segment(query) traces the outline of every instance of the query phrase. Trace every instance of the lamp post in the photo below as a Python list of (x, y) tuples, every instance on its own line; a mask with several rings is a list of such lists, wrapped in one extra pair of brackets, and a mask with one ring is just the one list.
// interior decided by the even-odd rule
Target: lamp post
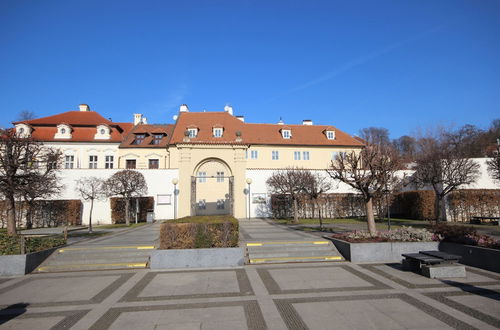
[(176, 185), (178, 184), (178, 180), (177, 178), (173, 178), (172, 181), (171, 181), (174, 186), (174, 192), (173, 190), (174, 198), (174, 219), (178, 218), (177, 217), (177, 192)]
[(247, 219), (249, 220), (251, 216), (251, 193), (250, 186), (252, 182), (252, 179), (247, 177), (246, 182), (248, 185), (248, 217)]

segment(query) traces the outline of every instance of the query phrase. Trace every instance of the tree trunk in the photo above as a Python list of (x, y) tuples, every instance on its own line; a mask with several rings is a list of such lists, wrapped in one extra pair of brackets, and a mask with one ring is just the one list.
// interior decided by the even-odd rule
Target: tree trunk
[(87, 232), (92, 233), (92, 219), (93, 207), (94, 199), (91, 199), (91, 205), (89, 217), (89, 231)]
[(129, 208), (130, 204), (130, 200), (131, 199), (127, 198), (125, 200), (125, 222), (128, 227), (130, 225)]
[(298, 223), (298, 203), (296, 198), (293, 199), (294, 215), (294, 221), (292, 222), (297, 223)]
[(321, 209), (318, 205), (318, 213), (320, 225), (320, 230), (323, 231), (323, 225), (322, 216)]
[(366, 214), (367, 218), (368, 232), (369, 230), (370, 235), (375, 236), (377, 232), (375, 222), (373, 208), (373, 199), (374, 198), (370, 197), (367, 199), (365, 199)]
[(9, 236), (13, 236), (17, 235), (16, 226), (16, 220), (15, 218), (16, 214), (15, 205), (15, 201), (14, 196), (8, 196), (7, 201), (8, 201), (7, 218), (7, 232)]
[(445, 196), (436, 193), (436, 213), (437, 221), (442, 221), (446, 222), (447, 220), (446, 209)]
[(27, 203), (26, 221), (26, 228), (28, 229), (32, 229), (33, 225), (32, 218), (32, 212), (33, 206), (31, 203)]

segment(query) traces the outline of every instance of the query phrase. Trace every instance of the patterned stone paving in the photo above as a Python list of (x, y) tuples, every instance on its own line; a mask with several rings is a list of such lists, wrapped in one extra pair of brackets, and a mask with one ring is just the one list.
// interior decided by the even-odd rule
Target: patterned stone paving
[(500, 329), (500, 274), (467, 267), (467, 278), (438, 280), (430, 279), (403, 270), (396, 264), (378, 264), (362, 265), (346, 263), (331, 264), (320, 263), (300, 264), (247, 266), (238, 269), (155, 271), (145, 270), (86, 272), (39, 274), (0, 279), (0, 329), (247, 329), (466, 329)]

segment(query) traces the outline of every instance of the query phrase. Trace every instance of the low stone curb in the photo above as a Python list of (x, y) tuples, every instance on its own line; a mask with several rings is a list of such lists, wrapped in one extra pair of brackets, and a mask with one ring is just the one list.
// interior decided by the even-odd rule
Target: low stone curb
[(234, 267), (243, 266), (244, 262), (244, 250), (240, 247), (234, 248), (219, 248), (197, 249), (184, 249), (156, 250), (152, 251), (150, 262), (150, 269), (171, 269), (194, 268), (206, 268), (229, 267)]
[(336, 247), (346, 260), (353, 262), (370, 262), (374, 263), (387, 262), (401, 262), (403, 253), (416, 253), (425, 250), (438, 250), (439, 242), (384, 242), (362, 243), (352, 243), (325, 235), (322, 237), (333, 242)]
[(439, 250), (452, 254), (459, 255), (462, 257), (459, 262), (462, 264), (487, 270), (500, 273), (500, 250), (487, 248), (483, 247), (460, 244), (447, 242), (441, 242), (439, 245)]
[(22, 255), (0, 255), (0, 276), (24, 275), (30, 273), (35, 269), (47, 258), (56, 250), (61, 247), (61, 246), (48, 249), (37, 252), (30, 253)]

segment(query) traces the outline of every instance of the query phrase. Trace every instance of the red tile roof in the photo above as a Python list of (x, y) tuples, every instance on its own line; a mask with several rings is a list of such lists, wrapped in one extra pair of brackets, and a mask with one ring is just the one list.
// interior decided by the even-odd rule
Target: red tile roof
[(106, 124), (111, 125), (114, 123), (109, 120), (103, 117), (98, 113), (94, 111), (68, 111), (62, 113), (50, 116), (29, 120), (23, 121), (13, 122), (13, 124), (23, 123), (33, 125), (56, 125), (61, 123), (65, 123), (74, 126), (95, 126), (101, 124)]
[[(166, 125), (161, 125), (139, 124), (132, 129), (120, 145), (120, 148), (166, 148), (169, 143), (172, 133), (174, 125), (170, 124)], [(153, 134), (164, 134), (164, 136), (159, 144), (151, 144), (154, 138)], [(137, 134), (145, 134), (146, 136), (141, 144), (133, 144)]]
[[(306, 145), (329, 146), (345, 146), (362, 147), (363, 144), (348, 134), (332, 126), (322, 125), (295, 125), (259, 124), (245, 123), (233, 116), (225, 112), (184, 112), (179, 115), (170, 143), (173, 144), (181, 143), (216, 144), (249, 144), (272, 145)], [(186, 143), (184, 133), (187, 128), (193, 126), (198, 127), (198, 134), (196, 138), (191, 138)], [(212, 129), (217, 123), (224, 127), (223, 136), (219, 138), (213, 137)], [(328, 128), (335, 130), (336, 139), (332, 140), (328, 140), (324, 132)], [(284, 128), (291, 129), (291, 139), (283, 139), (280, 131)], [(241, 131), (241, 142), (236, 142), (236, 132)]]
[[(115, 123), (103, 117), (98, 113), (94, 111), (70, 111), (59, 114), (25, 121), (12, 122), (16, 124), (22, 123), (32, 127), (32, 137), (37, 140), (47, 142), (51, 141), (56, 142), (97, 142), (101, 143), (110, 142), (122, 142), (123, 139), (134, 126), (132, 123)], [(54, 139), (58, 124), (68, 124), (72, 129), (72, 135), (71, 139)], [(103, 124), (111, 128), (111, 137), (109, 140), (93, 139), (97, 132), (97, 126)]]

